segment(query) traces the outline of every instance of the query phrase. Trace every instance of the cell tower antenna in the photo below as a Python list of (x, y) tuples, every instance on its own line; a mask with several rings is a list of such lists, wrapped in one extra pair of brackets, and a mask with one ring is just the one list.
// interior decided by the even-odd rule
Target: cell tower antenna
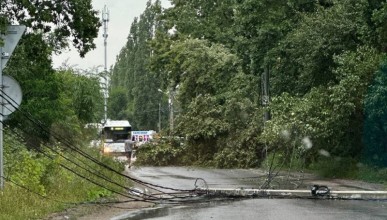
[(109, 15), (109, 11), (105, 4), (102, 14), (102, 20), (104, 32), (103, 34), (104, 42), (104, 71), (103, 75), (104, 81), (104, 122), (108, 121), (107, 120), (107, 102), (108, 94), (109, 78), (107, 68), (107, 44), (108, 32), (107, 34), (108, 29)]

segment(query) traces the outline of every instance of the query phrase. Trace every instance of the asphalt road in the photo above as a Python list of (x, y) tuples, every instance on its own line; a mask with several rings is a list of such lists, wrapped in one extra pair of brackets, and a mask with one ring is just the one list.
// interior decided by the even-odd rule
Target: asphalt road
[[(114, 220), (123, 219), (186, 219), (190, 220), (203, 219), (217, 219), (221, 220), (242, 219), (318, 219), (339, 219), (343, 220), (350, 219), (387, 219), (387, 201), (356, 201), (295, 199), (255, 199), (235, 200), (229, 200), (213, 201), (196, 204), (180, 206), (160, 206), (150, 209), (145, 209), (133, 212), (129, 212), (114, 218)], [(220, 188), (250, 188), (259, 187), (264, 181), (267, 175), (264, 171), (251, 169), (253, 170), (233, 169), (229, 170), (221, 169), (205, 169), (181, 167), (143, 167), (141, 168), (131, 168), (128, 172), (134, 177), (155, 184), (174, 188), (187, 189), (194, 189), (196, 180), (199, 185)], [(336, 190), (366, 189), (383, 190), (385, 186), (374, 184), (367, 184), (357, 181), (333, 180), (323, 180), (317, 179), (311, 175), (289, 174), (280, 174), (275, 178), (281, 179), (275, 187), (291, 187), (296, 186), (306, 188), (311, 184), (316, 182), (325, 184)], [(285, 185), (286, 182), (290, 183)]]

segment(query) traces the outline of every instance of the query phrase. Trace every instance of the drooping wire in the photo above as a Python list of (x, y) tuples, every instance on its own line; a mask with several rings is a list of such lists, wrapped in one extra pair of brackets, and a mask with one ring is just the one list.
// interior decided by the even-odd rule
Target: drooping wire
[(100, 202), (102, 201), (81, 202), (77, 203), (78, 202), (67, 202), (61, 201), (57, 199), (52, 198), (37, 192), (23, 185), (19, 184), (11, 179), (11, 178), (6, 177), (2, 176), (0, 178), (2, 178), (6, 181), (11, 183), (16, 186), (23, 189), (29, 193), (36, 195), (41, 198), (47, 200), (63, 204), (72, 206), (81, 205), (95, 205), (107, 207), (127, 210), (132, 208), (121, 207), (119, 206), (114, 206), (114, 204), (119, 204), (131, 202), (135, 202), (134, 200), (116, 201), (106, 201)]
[(275, 172), (274, 161), (276, 153), (275, 150), (272, 157), (272, 158), (270, 162), (270, 166), (269, 167), (267, 176), (264, 182), (259, 188), (262, 189), (266, 189), (270, 188), (272, 181), (273, 183), (274, 178), (278, 176), (280, 170), (284, 163), (284, 162), (282, 163), (280, 167), (276, 172), (277, 173), (273, 174)]
[[(79, 149), (80, 148), (73, 147), (70, 145), (65, 145), (67, 146), (79, 153), (88, 159), (90, 159), (100, 165), (101, 165), (109, 170), (114, 171), (114, 172), (122, 175), (136, 182), (141, 183), (144, 185), (146, 184), (166, 189), (174, 189), (172, 188), (159, 186), (159, 185), (147, 183), (136, 179), (126, 175), (124, 175), (113, 169), (109, 167), (106, 167), (106, 165), (97, 161), (89, 155)], [(163, 194), (171, 196), (174, 198), (178, 199), (182, 199), (191, 198), (192, 196), (191, 194), (187, 196), (177, 196), (173, 195), (176, 193), (166, 193), (159, 190)], [(158, 201), (163, 200), (165, 203), (165, 200), (171, 202), (177, 202), (170, 198), (163, 198), (155, 197), (151, 199), (147, 199), (146, 201), (153, 202), (157, 200)], [(37, 124), (31, 118), (27, 116), (22, 112), (24, 116), (28, 118), (30, 120), (35, 124)], [(182, 192), (193, 192), (196, 190), (179, 190)], [(70, 172), (74, 172), (74, 170), (72, 170), (68, 167), (63, 167), (66, 169), (70, 171)], [(44, 128), (39, 123), (38, 125), (39, 127), (46, 132)], [(102, 185), (94, 181), (92, 182), (102, 187), (104, 187)], [(95, 173), (91, 171), (87, 170), (87, 171), (93, 173), (95, 176)], [(136, 192), (143, 195), (145, 195), (144, 194), (140, 192)], [(59, 155), (63, 155), (57, 152), (55, 152)], [(154, 197), (153, 196), (147, 195), (146, 196), (150, 197)], [(51, 150), (53, 150), (54, 149), (47, 147)], [(69, 157), (64, 159), (69, 160)], [(75, 164), (79, 167), (80, 167), (79, 164)], [(79, 176), (78, 173), (73, 173), (75, 174)], [(130, 189), (128, 190), (133, 192), (134, 191)], [(86, 168), (82, 167), (80, 168), (84, 169)], [(143, 199), (139, 201), (145, 201)], [(102, 177), (102, 178), (106, 180), (107, 179)], [(124, 195), (122, 195), (126, 197), (128, 196)], [(125, 189), (128, 189), (126, 186)], [(91, 180), (89, 179), (89, 181), (93, 181)], [(146, 186), (150, 188), (152, 187)], [(139, 199), (133, 198), (137, 200)], [(186, 201), (184, 202), (188, 202), (190, 201)], [(74, 163), (73, 161), (70, 162)], [(45, 152), (40, 152), (43, 153)]]
[(25, 112), (21, 110), (14, 104), (12, 103), (16, 103), (13, 99), (6, 94), (4, 93), (0, 93), (0, 96), (11, 104), (18, 111), (26, 118), (41, 129), (43, 131), (47, 134), (51, 134), (55, 139), (59, 140), (66, 146), (88, 159), (104, 168), (113, 172), (119, 175), (129, 179), (137, 183), (148, 187), (155, 190), (158, 190), (153, 187), (164, 189), (175, 191), (185, 192), (189, 193), (195, 191), (193, 190), (179, 189), (168, 187), (163, 186), (146, 182), (137, 179), (124, 174), (101, 162), (97, 160), (82, 150), (77, 147), (74, 146), (70, 143), (64, 138), (54, 132), (51, 132), (47, 131), (43, 123), (37, 120), (33, 119), (33, 117), (29, 112)]
[[(178, 202), (173, 199), (183, 199), (188, 198), (193, 196), (174, 196), (171, 194), (164, 193), (160, 194), (147, 194), (122, 185), (116, 182), (110, 180), (106, 177), (98, 174), (83, 167), (69, 158), (65, 156), (53, 148), (49, 147), (45, 145), (41, 145), (52, 151), (56, 154), (61, 157), (80, 168), (110, 183), (118, 186), (130, 192), (139, 194), (146, 198), (139, 199), (133, 196), (127, 195), (107, 187), (83, 175), (66, 165), (59, 163), (59, 166), (71, 172), (79, 177), (84, 179), (94, 184), (114, 193), (131, 199), (133, 199), (125, 202), (134, 201), (141, 201), (155, 203), (167, 203), (174, 204)], [(54, 161), (54, 158), (39, 148), (37, 148), (39, 153), (43, 154), (46, 157)], [(156, 197), (156, 195), (160, 196), (161, 195), (168, 195), (174, 198), (167, 197), (167, 198), (160, 197)], [(15, 135), (19, 136), (19, 138), (24, 139), (16, 131)]]
[[(59, 166), (72, 173), (83, 179), (84, 179), (102, 188), (119, 195), (132, 199), (137, 202), (137, 198), (132, 197), (117, 191), (109, 188), (101, 184), (92, 179), (81, 174), (68, 166), (61, 163), (58, 163)], [(44, 151), (40, 149), (38, 149), (38, 152), (48, 158), (52, 160), (54, 160), (54, 158), (50, 155), (48, 154)], [(70, 160), (68, 161), (70, 162), (81, 168), (83, 167), (79, 166), (80, 165)], [(63, 155), (59, 153), (56, 153), (61, 156), (67, 160), (67, 158), (65, 157), (63, 157)], [(109, 181), (107, 182), (114, 183), (113, 181)], [(54, 150), (52, 149), (50, 148), (50, 150)], [(17, 135), (19, 134), (14, 133)]]
[[(71, 143), (67, 142), (67, 140), (65, 140), (58, 135), (54, 133), (55, 137), (59, 140), (64, 140), (61, 142), (66, 144), (65, 145), (74, 150), (74, 151), (79, 153), (86, 158), (91, 160), (96, 163), (101, 165), (101, 166), (106, 168), (106, 165), (102, 163), (89, 155), (77, 147), (72, 146)], [(115, 170), (110, 167), (107, 167), (107, 169), (124, 176), (134, 181), (135, 182), (140, 183), (143, 185), (149, 184), (152, 186), (158, 187), (166, 189), (172, 189), (178, 191), (186, 192), (195, 193), (195, 190), (182, 190), (166, 187), (164, 187), (154, 184), (147, 183), (136, 179), (126, 175), (124, 175)], [(38, 121), (39, 122), (35, 122), (30, 113), (29, 115), (24, 115), (27, 113), (22, 112), (24, 116), (28, 118), (33, 124), (37, 125), (44, 131), (48, 133), (48, 131), (44, 129), (45, 127), (46, 126), (42, 126), (42, 123)], [(273, 178), (277, 176), (279, 171), (274, 175), (272, 175), (273, 171), (272, 166), (273, 168), (273, 160), (270, 167), (270, 170), (268, 179), (268, 183), (269, 187), (271, 182)], [(180, 197), (174, 197), (177, 198), (184, 198), (193, 197), (191, 196), (184, 196)], [(168, 195), (172, 195), (172, 193), (164, 193), (163, 191), (163, 194)], [(171, 202), (171, 199), (167, 200)]]
[[(72, 164), (91, 174), (96, 176), (101, 179), (133, 193), (134, 192), (135, 192), (133, 189), (111, 180), (107, 176), (102, 173), (97, 171), (92, 167), (89, 165), (87, 166), (93, 170), (91, 170), (85, 167), (84, 167), (68, 157), (63, 154), (54, 148), (53, 147), (49, 147), (44, 144), (40, 145), (48, 149), (54, 153)], [(48, 154), (39, 148), (37, 148), (38, 151), (49, 159), (54, 160), (51, 155)], [(148, 197), (151, 197), (155, 199), (160, 199), (160, 198), (152, 196), (147, 194)], [(15, 132), (15, 135), (19, 136), (21, 138), (18, 133)], [(87, 165), (88, 164), (83, 162), (85, 161), (80, 160), (78, 160), (82, 162)], [(77, 158), (74, 154), (72, 158)], [(73, 155), (69, 152), (66, 152), (71, 155)], [(146, 195), (143, 193), (138, 193), (144, 195)], [(22, 131), (25, 131), (20, 128)]]

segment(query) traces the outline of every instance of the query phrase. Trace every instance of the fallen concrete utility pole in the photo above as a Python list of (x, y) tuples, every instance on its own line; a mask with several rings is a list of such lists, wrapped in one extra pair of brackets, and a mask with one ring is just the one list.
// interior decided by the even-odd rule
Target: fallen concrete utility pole
[(222, 196), (245, 197), (255, 197), (278, 198), (299, 198), (334, 199), (371, 200), (387, 200), (387, 191), (340, 191), (322, 190), (318, 190), (313, 192), (313, 190), (284, 190), (276, 189), (278, 190), (270, 189), (238, 189), (216, 188), (210, 188), (206, 189), (202, 188), (196, 189), (201, 193), (199, 194), (204, 194), (216, 196)]

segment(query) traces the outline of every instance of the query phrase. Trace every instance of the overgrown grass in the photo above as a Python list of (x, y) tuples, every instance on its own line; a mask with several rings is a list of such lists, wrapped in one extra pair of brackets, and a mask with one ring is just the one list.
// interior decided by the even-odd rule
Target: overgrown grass
[(357, 178), (358, 170), (357, 161), (351, 158), (342, 158), (334, 157), (336, 158), (328, 157), (323, 157), (318, 160), (318, 161), (314, 163), (309, 166), (310, 169), (318, 174), (323, 177), (332, 178), (344, 178), (355, 179)]
[(283, 153), (278, 153), (276, 154), (269, 154), (267, 158), (261, 163), (261, 168), (268, 169), (278, 170), (299, 171), (304, 170), (318, 175), (325, 178), (332, 178), (353, 179), (362, 180), (368, 182), (386, 184), (387, 186), (387, 168), (374, 167), (370, 167), (361, 163), (356, 160), (352, 158), (325, 157), (321, 157), (313, 163), (309, 164), (304, 164), (303, 158), (296, 156), (291, 159), (285, 157)]
[[(41, 148), (49, 157), (44, 156), (40, 153), (29, 150), (21, 143), (15, 135), (9, 134), (5, 136), (5, 176), (11, 181), (6, 181), (5, 188), (0, 194), (0, 219), (40, 219), (46, 216), (50, 213), (57, 212), (73, 206), (79, 203), (95, 201), (100, 199), (114, 196), (112, 192), (108, 190), (89, 182), (86, 178), (96, 182), (110, 189), (121, 191), (123, 190), (116, 185), (97, 177), (95, 173), (106, 176), (110, 180), (128, 186), (127, 180), (120, 176), (116, 175), (70, 150), (60, 146), (48, 146), (61, 154), (60, 155), (42, 146)], [(97, 149), (85, 147), (81, 149), (93, 157), (119, 171), (123, 171), (124, 166), (110, 158), (105, 157), (100, 155)], [(64, 158), (68, 158), (76, 162), (83, 167), (94, 172), (94, 174), (86, 171)], [(69, 170), (73, 170), (81, 176), (79, 176), (61, 166), (66, 166)]]
[(294, 154), (289, 157), (282, 152), (277, 152), (279, 153), (269, 153), (265, 159), (261, 162), (260, 167), (266, 170), (272, 169), (273, 170), (284, 170), (299, 171), (304, 170), (306, 169), (306, 165), (303, 157), (301, 157), (298, 155)]
[(361, 163), (356, 160), (352, 158), (336, 158), (328, 157), (326, 158), (320, 158), (320, 160), (310, 165), (310, 169), (318, 174), (323, 177), (330, 178), (335, 178), (356, 179), (374, 183), (378, 183), (387, 184), (387, 168), (371, 167)]
[(358, 173), (358, 175), (357, 175), (359, 179), (364, 180), (369, 182), (380, 183), (385, 184), (387, 187), (387, 168), (374, 168), (366, 166), (360, 166)]

